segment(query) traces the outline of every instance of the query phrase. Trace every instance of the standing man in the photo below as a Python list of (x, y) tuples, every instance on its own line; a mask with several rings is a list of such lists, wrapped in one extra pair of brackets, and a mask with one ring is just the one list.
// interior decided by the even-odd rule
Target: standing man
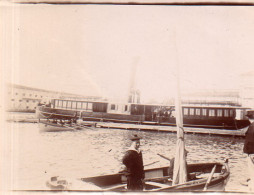
[(133, 191), (142, 191), (143, 189), (144, 169), (143, 162), (142, 153), (140, 150), (140, 140), (141, 138), (136, 135), (135, 135), (131, 137), (131, 139), (132, 143), (130, 147), (127, 151), (123, 158), (122, 162), (127, 168), (127, 186), (128, 190)]
[(248, 166), (248, 170), (250, 178), (250, 180), (248, 182), (249, 190), (253, 192), (254, 192), (254, 114), (250, 114), (246, 115), (248, 116), (251, 123), (246, 133), (245, 141), (243, 151), (244, 153), (248, 154), (247, 158)]

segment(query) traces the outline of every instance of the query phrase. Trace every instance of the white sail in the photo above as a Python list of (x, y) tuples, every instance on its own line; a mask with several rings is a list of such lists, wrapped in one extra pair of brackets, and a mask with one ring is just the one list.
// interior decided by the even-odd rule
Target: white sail
[[(174, 163), (173, 180), (173, 185), (185, 183), (187, 180), (187, 167), (185, 150), (184, 137), (183, 120), (183, 116), (181, 104), (180, 87), (180, 82), (179, 67), (178, 63), (176, 63), (177, 67), (176, 90), (175, 102), (176, 116), (177, 133), (177, 137), (176, 150)], [(176, 44), (175, 43), (175, 49), (178, 49), (176, 48)], [(176, 50), (176, 54), (177, 56), (177, 52)]]

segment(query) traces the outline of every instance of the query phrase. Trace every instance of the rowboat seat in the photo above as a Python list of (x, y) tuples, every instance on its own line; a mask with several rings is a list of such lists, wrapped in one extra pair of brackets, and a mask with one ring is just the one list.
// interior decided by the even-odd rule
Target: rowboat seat
[(103, 190), (106, 191), (110, 191), (114, 190), (118, 188), (123, 188), (127, 186), (127, 184), (118, 184), (120, 185), (115, 185), (111, 187), (109, 187)]
[(146, 182), (144, 183), (150, 185), (155, 186), (161, 188), (169, 187), (170, 185), (160, 183), (154, 182), (148, 181), (150, 182)]

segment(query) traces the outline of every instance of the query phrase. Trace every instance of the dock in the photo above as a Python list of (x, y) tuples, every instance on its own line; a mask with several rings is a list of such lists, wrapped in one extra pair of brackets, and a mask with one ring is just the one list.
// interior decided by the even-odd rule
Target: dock
[[(84, 121), (80, 124), (83, 126), (87, 126), (99, 128), (115, 129), (132, 130), (148, 131), (159, 132), (165, 132), (176, 133), (178, 129), (174, 126), (164, 126), (156, 125), (148, 124), (150, 125), (142, 124), (124, 123), (108, 122), (104, 122)], [(220, 135), (238, 137), (245, 137), (245, 134), (248, 128), (249, 127), (246, 127), (242, 129), (235, 130), (213, 129), (204, 128), (190, 127), (184, 127), (184, 129), (185, 133), (190, 134), (201, 134), (216, 135)], [(37, 121), (39, 120), (35, 118), (35, 115), (28, 115), (30, 116), (16, 117), (18, 116), (13, 117), (9, 117), (8, 116), (7, 121), (12, 122), (35, 123), (39, 122)], [(44, 120), (46, 119), (42, 119), (40, 120)]]
[[(101, 122), (89, 122), (98, 128), (103, 128), (118, 129), (133, 130), (148, 131), (167, 132), (175, 133), (177, 132), (177, 128), (173, 126), (167, 126), (151, 125), (147, 125), (119, 123)], [(190, 134), (199, 134), (218, 135), (223, 135), (237, 137), (245, 137), (245, 134), (248, 128), (248, 127), (242, 128), (244, 129), (234, 130), (212, 129), (202, 128), (184, 127), (184, 129), (185, 133)], [(85, 124), (89, 123), (86, 120)]]

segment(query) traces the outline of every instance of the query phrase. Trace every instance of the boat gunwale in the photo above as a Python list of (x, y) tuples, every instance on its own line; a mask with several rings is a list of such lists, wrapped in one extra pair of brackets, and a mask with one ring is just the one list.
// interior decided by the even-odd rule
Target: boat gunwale
[[(223, 181), (228, 178), (230, 174), (228, 165), (227, 163), (215, 162), (212, 162), (208, 163), (193, 163), (188, 165), (188, 167), (192, 167), (208, 165), (208, 166), (213, 165), (221, 166), (222, 167), (220, 168), (225, 167), (225, 171), (224, 172), (220, 171), (218, 176), (213, 177), (211, 180), (209, 187), (210, 187)], [(171, 186), (161, 188), (157, 188), (152, 190), (147, 190), (152, 192), (157, 191), (172, 189), (174, 192), (174, 188), (177, 192), (180, 189), (188, 187), (192, 187), (205, 186), (207, 179), (208, 178), (201, 178), (199, 179), (193, 180), (187, 181), (187, 182), (183, 184), (179, 184)], [(124, 173), (118, 173), (114, 174), (110, 174), (97, 176), (88, 177), (84, 178), (79, 178), (83, 181), (91, 179), (100, 178), (111, 176), (118, 176), (120, 177), (124, 175)], [(162, 169), (169, 168), (169, 166), (165, 166), (163, 167), (155, 168), (145, 169), (145, 172)], [(155, 179), (153, 178), (148, 178), (144, 180), (147, 181), (145, 180), (149, 181)], [(108, 187), (104, 189), (100, 190), (102, 191), (109, 191)], [(158, 178), (161, 179), (165, 178), (168, 176), (163, 176), (165, 177)], [(114, 188), (113, 186), (109, 188)], [(96, 185), (95, 182), (94, 185)]]

